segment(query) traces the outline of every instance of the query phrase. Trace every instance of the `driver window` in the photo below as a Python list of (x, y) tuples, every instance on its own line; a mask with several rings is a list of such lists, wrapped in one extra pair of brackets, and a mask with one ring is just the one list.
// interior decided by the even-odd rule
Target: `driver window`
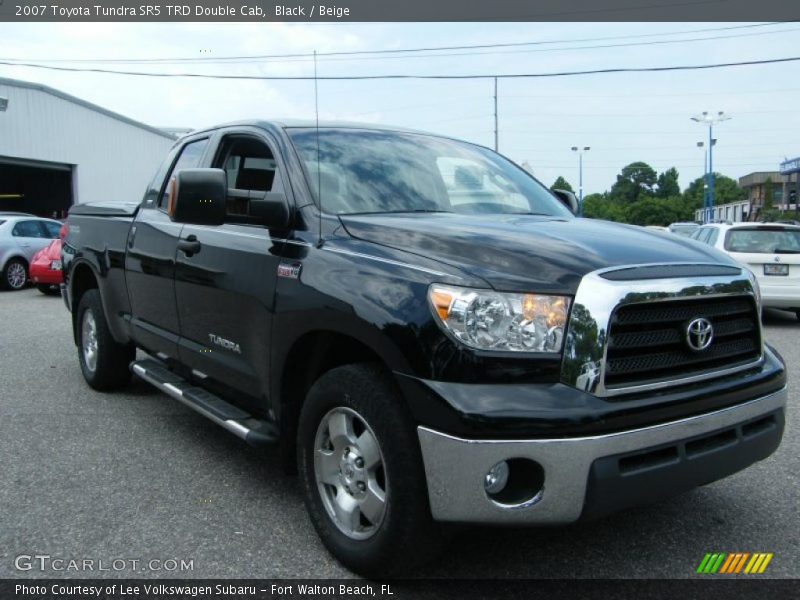
[(251, 197), (272, 191), (280, 191), (281, 187), (280, 178), (277, 174), (277, 164), (273, 154), (269, 147), (259, 139), (243, 136), (231, 136), (222, 143), (222, 150), (214, 166), (225, 170), (228, 190), (226, 205), (226, 211), (232, 222), (246, 222), (249, 214), (249, 201)]

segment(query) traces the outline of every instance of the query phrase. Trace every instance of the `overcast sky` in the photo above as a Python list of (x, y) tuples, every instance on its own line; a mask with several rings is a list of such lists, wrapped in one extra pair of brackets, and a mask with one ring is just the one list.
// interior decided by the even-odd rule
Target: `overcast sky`
[[(515, 73), (730, 62), (796, 56), (800, 23), (712, 32), (696, 30), (741, 25), (721, 23), (596, 24), (482, 23), (460, 24), (13, 24), (0, 23), (0, 58), (33, 60), (161, 58), (345, 51), (599, 38), (640, 35), (649, 37), (580, 41), (439, 57), (319, 58), (319, 75)], [(735, 178), (755, 170), (775, 170), (782, 158), (800, 155), (800, 62), (702, 71), (595, 75), (575, 77), (500, 81), (500, 151), (519, 163), (529, 162), (536, 176), (548, 186), (561, 174), (577, 189), (578, 171), (573, 145), (592, 147), (584, 159), (584, 193), (606, 191), (623, 165), (642, 159), (660, 171), (677, 166), (682, 188), (703, 172), (703, 155), (696, 145), (708, 132), (688, 118), (704, 110), (724, 111), (733, 118), (716, 129), (715, 170)], [(151, 125), (195, 128), (243, 118), (314, 117), (313, 83), (305, 82), (195, 80), (183, 78), (158, 79), (102, 74), (66, 73), (0, 65), (0, 76), (43, 83)], [(493, 85), (491, 81), (367, 81), (359, 82), (320, 82), (320, 117), (402, 125), (458, 137), (489, 146), (493, 145)], [(263, 60), (233, 64), (136, 64), (76, 65), (146, 71), (278, 75), (311, 75), (314, 67), (308, 59), (268, 62)], [(651, 45), (593, 48), (585, 46), (644, 43)], [(703, 37), (725, 38), (691, 42), (685, 40)], [(695, 31), (679, 35), (651, 35)]]

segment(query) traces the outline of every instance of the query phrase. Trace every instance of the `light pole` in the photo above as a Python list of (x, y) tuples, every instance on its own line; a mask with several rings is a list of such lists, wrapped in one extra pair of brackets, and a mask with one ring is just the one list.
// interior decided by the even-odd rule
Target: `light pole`
[(581, 148), (577, 146), (573, 146), (570, 150), (577, 152), (579, 156), (579, 216), (582, 216), (583, 202), (583, 191), (582, 168), (582, 161), (583, 153), (589, 151), (591, 147), (585, 147)]
[(708, 163), (708, 156), (705, 150), (705, 145), (703, 141), (700, 141), (695, 145), (703, 151), (704, 160), (703, 175), (703, 189), (702, 206), (703, 222), (707, 221), (706, 220), (705, 214), (706, 212), (707, 200), (707, 191), (708, 187), (707, 183)]
[(704, 200), (704, 223), (710, 222), (715, 199), (714, 198), (713, 150), (716, 140), (713, 139), (713, 128), (714, 124), (731, 119), (720, 110), (716, 115), (711, 115), (709, 112), (705, 111), (698, 115), (690, 118), (694, 121), (703, 124), (708, 125), (709, 136), (708, 137), (708, 163), (706, 176), (708, 189), (707, 194)]

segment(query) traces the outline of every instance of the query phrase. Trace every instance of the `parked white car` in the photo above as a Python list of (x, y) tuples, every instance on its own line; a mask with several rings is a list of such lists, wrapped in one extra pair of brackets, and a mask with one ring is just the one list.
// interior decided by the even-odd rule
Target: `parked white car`
[(58, 221), (17, 213), (4, 212), (0, 214), (0, 287), (15, 290), (22, 289), (28, 281), (28, 268), (33, 257), (39, 250), (49, 245), (52, 240), (59, 238), (59, 231), (62, 224)]
[(760, 285), (764, 306), (793, 311), (800, 320), (800, 226), (780, 223), (720, 223), (703, 225), (689, 237), (695, 240), (705, 243), (723, 251), (748, 268), (754, 273)]
[(669, 225), (667, 229), (672, 233), (678, 235), (686, 237), (690, 237), (699, 227), (698, 223), (690, 222), (677, 222)]

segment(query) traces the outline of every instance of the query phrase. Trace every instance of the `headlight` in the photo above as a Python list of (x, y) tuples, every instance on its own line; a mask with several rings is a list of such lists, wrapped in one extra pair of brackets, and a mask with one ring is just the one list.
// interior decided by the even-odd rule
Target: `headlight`
[(760, 286), (758, 279), (754, 272), (747, 267), (744, 268), (751, 282), (755, 295), (756, 302), (759, 313), (761, 312), (762, 308), (762, 297), (761, 293)]
[(481, 290), (434, 284), (429, 289), (428, 294), (430, 305), (437, 319), (447, 331), (459, 341), (470, 347), (482, 350), (556, 353), (561, 352), (569, 307), (570, 298), (560, 296), (514, 293), (501, 293), (488, 290)]

